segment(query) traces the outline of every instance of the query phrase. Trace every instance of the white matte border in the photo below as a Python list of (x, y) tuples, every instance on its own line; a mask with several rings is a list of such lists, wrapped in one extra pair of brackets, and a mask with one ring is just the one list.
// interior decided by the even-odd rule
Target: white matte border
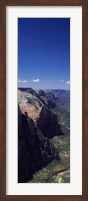
[[(7, 105), (6, 116), (7, 120), (6, 127), (6, 194), (9, 195), (82, 195), (82, 7), (78, 6), (71, 7), (60, 7), (58, 6), (54, 7), (38, 6), (40, 7), (31, 6), (23, 7), (7, 6), (6, 11), (6, 84), (7, 92), (6, 97)], [(68, 184), (64, 183), (59, 184), (53, 183), (48, 184), (48, 183), (44, 184), (28, 183), (23, 184), (17, 183), (17, 163), (18, 165), (17, 157), (18, 153), (17, 152), (17, 145), (18, 141), (17, 132), (18, 125), (17, 118), (18, 118), (17, 113), (17, 71), (18, 49), (18, 17), (43, 17), (62, 18), (66, 17), (70, 18), (70, 78), (71, 84), (70, 89), (71, 87), (70, 95), (71, 99), (70, 104), (70, 124), (71, 132), (70, 130), (71, 135), (70, 140), (71, 144), (70, 153), (71, 163), (70, 172), (71, 172), (70, 176), (71, 182)]]

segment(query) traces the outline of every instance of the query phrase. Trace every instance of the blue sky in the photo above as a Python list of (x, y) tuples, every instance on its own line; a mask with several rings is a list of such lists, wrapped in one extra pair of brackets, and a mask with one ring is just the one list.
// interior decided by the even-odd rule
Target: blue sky
[(69, 89), (70, 87), (70, 19), (68, 18), (19, 18), (18, 21), (18, 82), (18, 86), (21, 87), (31, 87), (34, 89)]

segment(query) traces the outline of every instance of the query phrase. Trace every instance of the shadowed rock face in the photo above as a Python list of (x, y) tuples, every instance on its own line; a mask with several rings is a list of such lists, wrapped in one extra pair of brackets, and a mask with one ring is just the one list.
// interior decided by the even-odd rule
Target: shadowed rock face
[(35, 128), (35, 125), (32, 119), (28, 116), (26, 112), (24, 113), (26, 114), (22, 114), (20, 109), (18, 106), (18, 182), (21, 183), (27, 182), (28, 180), (32, 179), (33, 175), (33, 173), (45, 166), (46, 166), (48, 162), (52, 161), (54, 159), (59, 159), (53, 145), (50, 143), (49, 139), (44, 137), (41, 131), (37, 128)]
[(52, 95), (52, 93), (47, 94), (46, 101), (42, 98), (43, 95), (43, 98), (45, 94), (41, 91), (38, 93), (43, 94), (40, 98), (40, 95), (30, 88), (27, 89), (23, 89), (18, 91), (18, 101), (19, 105), (18, 110), (18, 181), (19, 183), (26, 182), (32, 179), (33, 175), (36, 171), (41, 169), (41, 168), (46, 166), (47, 164), (48, 163), (55, 159), (59, 160), (60, 159), (55, 150), (54, 145), (50, 142), (49, 138), (60, 135), (64, 135), (61, 129), (61, 127), (58, 123), (57, 115), (53, 114), (49, 109), (47, 104), (50, 99), (55, 99), (54, 95)]
[(63, 133), (61, 129), (61, 127), (58, 123), (57, 115), (54, 114), (44, 106), (43, 106), (41, 110), (40, 115), (37, 121), (38, 128), (40, 129), (45, 137), (51, 138), (57, 135), (57, 136), (59, 135), (63, 135)]
[[(68, 116), (67, 116), (63, 118), (64, 112), (61, 108), (63, 109), (66, 107), (63, 104), (62, 96), (61, 101), (57, 98), (55, 94), (53, 96), (52, 90), (38, 90), (34, 91), (34, 90), (30, 88), (24, 89), (24, 88), (18, 90), (18, 101), (19, 105), (18, 112), (18, 182), (21, 183), (29, 182), (33, 183), (49, 183), (53, 182), (58, 183), (64, 182), (64, 180), (60, 181), (62, 177), (64, 179), (63, 175), (61, 176), (61, 174), (65, 174), (66, 172), (66, 177), (65, 182), (69, 182), (69, 178), (68, 180), (67, 177), (71, 177), (69, 175), (69, 170), (67, 170), (68, 172), (67, 174), (65, 168), (65, 172), (62, 172), (64, 167), (69, 169), (69, 143), (70, 145), (68, 133), (67, 131), (67, 137), (62, 132), (60, 124), (57, 123), (60, 122), (64, 122), (65, 118), (67, 120)], [(67, 124), (66, 128), (69, 129), (69, 124)], [(64, 127), (62, 123), (62, 127), (65, 133)], [(59, 169), (61, 173), (58, 173)], [(68, 153), (68, 156), (65, 154)], [(60, 116), (61, 118), (60, 120), (59, 118)], [(55, 92), (57, 92), (56, 89)], [(58, 120), (57, 119), (58, 116)]]
[(34, 125), (33, 120), (21, 113), (20, 108), (18, 111), (19, 115), (18, 122), (18, 178), (18, 182), (25, 182), (29, 179), (30, 180), (32, 178), (33, 172), (42, 167), (42, 159), (39, 145), (39, 141), (35, 131), (35, 129)]
[(49, 108), (47, 109), (54, 108), (56, 107), (56, 101), (55, 103), (56, 99), (53, 93), (51, 92), (45, 92), (42, 90), (38, 90), (37, 93), (42, 99), (46, 104), (46, 106)]
[(42, 90), (38, 90), (38, 92), (37, 92), (39, 96), (45, 97), (46, 95), (44, 91)]

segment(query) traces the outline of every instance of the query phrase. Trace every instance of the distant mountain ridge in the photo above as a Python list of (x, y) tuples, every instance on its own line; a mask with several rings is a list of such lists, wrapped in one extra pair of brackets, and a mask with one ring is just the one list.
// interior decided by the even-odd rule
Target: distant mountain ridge
[[(66, 109), (69, 110), (70, 110), (70, 90), (60, 89), (41, 89), (37, 90), (33, 90), (35, 94), (35, 91), (37, 96), (37, 93), (40, 97), (41, 98), (46, 102), (45, 100), (46, 98), (52, 102), (53, 104), (52, 103), (53, 107), (55, 104), (59, 106), (61, 109), (61, 107)], [(27, 91), (31, 92), (32, 89), (30, 88), (19, 88), (19, 90), (24, 91), (28, 92)], [(51, 98), (50, 96), (51, 93)], [(54, 102), (53, 100), (54, 98)], [(44, 98), (45, 96), (45, 99)]]
[(69, 112), (70, 108), (70, 90), (66, 90), (54, 89), (56, 90), (52, 89), (47, 89), (49, 90), (37, 90), (37, 92), (40, 96), (41, 98), (45, 100), (46, 103), (47, 101), (48, 106), (53, 107), (51, 108), (57, 107), (61, 109), (61, 108), (64, 109), (68, 110)]
[[(40, 125), (39, 121), (40, 123), (43, 117), (42, 127), (44, 123), (45, 125), (46, 119), (47, 121), (47, 128), (48, 130), (49, 122), (50, 120), (51, 122), (51, 126), (52, 128), (52, 124), (55, 124), (54, 128), (52, 129), (54, 130), (51, 129), (51, 135), (46, 134), (46, 132), (42, 133), (47, 137), (53, 137), (52, 133), (54, 132), (54, 136), (57, 135), (62, 134), (64, 133), (60, 131), (60, 126), (58, 124), (57, 115), (53, 114), (50, 110), (49, 105), (47, 101), (47, 95), (46, 97), (45, 95), (46, 99), (43, 99), (42, 96), (41, 96), (32, 89), (31, 88), (24, 90), (25, 89), (19, 90), (18, 91), (18, 102), (22, 113), (25, 114), (25, 112), (27, 113), (30, 118), (32, 118), (36, 123), (37, 121), (38, 126), (40, 126)], [(58, 132), (54, 129), (57, 127), (59, 127)], [(53, 98), (55, 97), (53, 96), (55, 95), (51, 94)], [(46, 127), (46, 125), (43, 126)], [(50, 98), (52, 99), (51, 96)]]

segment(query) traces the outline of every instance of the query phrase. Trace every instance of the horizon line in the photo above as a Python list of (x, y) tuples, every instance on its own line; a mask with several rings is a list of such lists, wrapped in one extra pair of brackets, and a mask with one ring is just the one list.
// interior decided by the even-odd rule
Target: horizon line
[(50, 88), (42, 88), (34, 89), (31, 87), (18, 87), (18, 89), (23, 89), (21, 88), (27, 89), (32, 88), (30, 89), (37, 90), (62, 90), (69, 91), (71, 89), (67, 89), (57, 88), (52, 88), (54, 89)]

